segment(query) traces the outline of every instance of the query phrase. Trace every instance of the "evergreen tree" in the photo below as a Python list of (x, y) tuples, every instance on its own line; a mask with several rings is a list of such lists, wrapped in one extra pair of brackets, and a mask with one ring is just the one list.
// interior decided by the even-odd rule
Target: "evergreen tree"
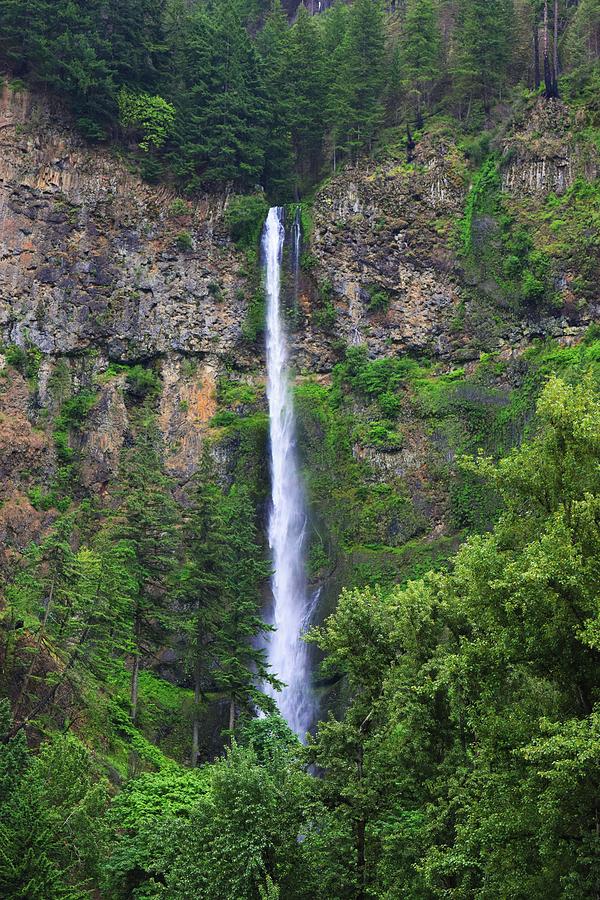
[(263, 182), (267, 191), (282, 199), (291, 197), (293, 190), (293, 154), (290, 125), (293, 108), (292, 92), (293, 88), (290, 69), (290, 34), (286, 15), (280, 3), (276, 0), (256, 40), (261, 63), (261, 80), (266, 113), (265, 124), (264, 165)]
[(498, 96), (506, 82), (511, 56), (511, 35), (513, 19), (513, 0), (459, 0), (457, 47), (453, 64), (455, 85), (461, 105), (466, 101), (468, 118), (474, 99), (482, 102), (484, 111), (488, 114), (493, 99)]
[(112, 526), (114, 539), (122, 541), (129, 555), (130, 576), (136, 588), (131, 616), (132, 632), (131, 715), (135, 723), (137, 717), (139, 671), (143, 656), (157, 647), (168, 632), (172, 616), (168, 591), (179, 545), (176, 509), (171, 493), (171, 485), (163, 470), (160, 452), (160, 439), (158, 431), (151, 418), (145, 418), (140, 424), (133, 446), (124, 451), (121, 467), (121, 501)]
[(270, 574), (270, 568), (263, 558), (254, 521), (254, 512), (247, 489), (233, 486), (225, 501), (225, 524), (231, 559), (226, 568), (225, 602), (222, 606), (217, 629), (217, 682), (230, 698), (229, 730), (234, 728), (236, 707), (242, 707), (252, 716), (255, 708), (273, 710), (273, 703), (266, 698), (260, 687), (266, 682), (276, 685), (280, 684), (269, 672), (265, 650), (256, 644), (267, 629), (261, 614), (261, 589)]
[(329, 108), (333, 113), (333, 144), (344, 152), (354, 156), (364, 148), (371, 149), (376, 132), (383, 119), (384, 55), (384, 23), (382, 9), (378, 0), (358, 0), (350, 9), (346, 31), (335, 57), (336, 68), (331, 88)]
[(264, 163), (265, 110), (260, 95), (260, 75), (257, 55), (240, 17), (235, 0), (221, 0), (210, 15), (212, 25), (209, 38), (209, 58), (202, 91), (204, 103), (197, 109), (194, 139), (196, 146), (191, 148), (197, 159), (204, 182), (211, 183), (233, 182), (245, 186), (252, 186), (260, 181)]
[(575, 11), (567, 36), (567, 49), (572, 65), (582, 67), (596, 64), (600, 58), (600, 0), (580, 0)]
[[(0, 774), (10, 770), (10, 788), (1, 799), (0, 807), (0, 893), (3, 897), (26, 900), (74, 900), (88, 896), (93, 885), (98, 883), (99, 869), (104, 843), (103, 815), (108, 801), (107, 784), (102, 780), (98, 780), (88, 752), (78, 740), (70, 736), (58, 736), (43, 745), (37, 757), (27, 754), (24, 739), (19, 734), (14, 740), (0, 746)], [(10, 729), (10, 722), (5, 716), (0, 727)]]
[(195, 481), (192, 503), (187, 515), (185, 526), (186, 559), (179, 577), (180, 600), (186, 611), (185, 629), (187, 633), (186, 659), (188, 670), (192, 673), (194, 688), (194, 710), (192, 734), (191, 763), (197, 766), (199, 755), (199, 712), (205, 691), (214, 685), (216, 660), (218, 653), (216, 646), (218, 628), (226, 596), (226, 574), (232, 559), (232, 549), (224, 516), (223, 494), (216, 482), (209, 454), (205, 451)]
[(403, 87), (414, 110), (417, 124), (420, 127), (422, 121), (423, 109), (427, 107), (432, 87), (440, 76), (441, 54), (441, 40), (436, 7), (433, 0), (409, 0), (406, 13), (400, 47), (400, 61)]
[(366, 147), (370, 150), (377, 130), (383, 120), (382, 92), (384, 81), (384, 52), (385, 42), (383, 12), (379, 0), (358, 0), (352, 5), (348, 27), (348, 56), (346, 62), (348, 75), (351, 79), (352, 95), (351, 146), (358, 148)]
[(320, 165), (326, 123), (324, 119), (326, 91), (324, 62), (320, 32), (313, 18), (303, 4), (299, 9), (297, 19), (292, 29), (291, 40), (289, 74), (293, 90), (290, 125), (296, 160), (297, 171), (306, 177), (316, 175)]

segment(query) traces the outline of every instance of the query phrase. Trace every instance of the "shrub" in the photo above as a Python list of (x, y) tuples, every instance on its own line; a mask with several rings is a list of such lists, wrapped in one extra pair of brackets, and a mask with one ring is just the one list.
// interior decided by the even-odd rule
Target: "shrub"
[(25, 347), (21, 347), (15, 344), (11, 344), (3, 351), (8, 365), (14, 368), (27, 378), (35, 378), (38, 373), (41, 361), (42, 355), (41, 351), (36, 347), (30, 344)]
[(159, 393), (161, 388), (161, 382), (159, 377), (153, 370), (138, 364), (132, 367), (129, 371), (126, 380), (126, 387), (129, 394), (136, 398), (141, 399), (153, 396)]
[(169, 208), (169, 214), (172, 216), (180, 216), (188, 214), (189, 210), (188, 206), (186, 201), (181, 198), (176, 198), (171, 204)]
[(141, 132), (142, 138), (139, 143), (140, 148), (147, 153), (151, 146), (158, 149), (163, 145), (171, 133), (175, 120), (175, 108), (160, 96), (156, 95), (152, 96), (143, 92), (135, 92), (122, 88), (118, 96), (119, 116), (121, 124), (125, 127), (135, 127)]
[(377, 290), (371, 294), (367, 305), (368, 311), (373, 312), (386, 311), (389, 307), (390, 300), (388, 295), (385, 291)]
[(403, 445), (403, 440), (402, 435), (392, 428), (389, 422), (385, 421), (377, 421), (369, 424), (365, 437), (365, 442), (367, 445), (385, 452), (394, 452), (400, 450)]
[(263, 194), (233, 196), (230, 200), (225, 213), (225, 219), (232, 240), (241, 247), (249, 249), (257, 245), (269, 207)]
[(175, 243), (179, 249), (185, 252), (191, 250), (193, 246), (192, 235), (187, 231), (182, 231), (175, 237)]

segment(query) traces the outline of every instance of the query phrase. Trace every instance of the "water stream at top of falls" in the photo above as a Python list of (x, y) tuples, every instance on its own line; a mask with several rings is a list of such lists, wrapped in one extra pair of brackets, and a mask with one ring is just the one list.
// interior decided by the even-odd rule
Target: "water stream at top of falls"
[(306, 577), (305, 558), (306, 504), (297, 456), (294, 406), (289, 380), (287, 340), (281, 307), (281, 273), (285, 232), (282, 208), (274, 207), (269, 210), (262, 237), (263, 264), (265, 272), (267, 387), (270, 427), (271, 498), (268, 534), (274, 570), (272, 580), (274, 632), (269, 636), (268, 659), (273, 672), (285, 685), (280, 692), (272, 692), (281, 713), (295, 733), (303, 738), (312, 724), (314, 713), (309, 652), (301, 637), (307, 625), (311, 604)]

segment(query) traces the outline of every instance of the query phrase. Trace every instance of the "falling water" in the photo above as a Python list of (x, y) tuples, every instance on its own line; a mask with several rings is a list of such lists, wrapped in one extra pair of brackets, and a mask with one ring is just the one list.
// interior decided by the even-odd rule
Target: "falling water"
[(274, 569), (272, 580), (274, 631), (270, 637), (268, 656), (273, 671), (286, 686), (275, 696), (281, 713), (295, 732), (302, 738), (312, 723), (313, 709), (308, 648), (300, 637), (306, 627), (310, 607), (305, 570), (304, 549), (306, 510), (296, 451), (294, 407), (289, 382), (286, 336), (281, 313), (281, 265), (285, 233), (282, 208), (272, 207), (269, 212), (263, 232), (262, 245), (265, 270), (267, 345), (267, 390), (270, 420), (270, 442), (272, 486), (269, 526), (269, 539)]
[(299, 283), (302, 241), (302, 232), (300, 206), (297, 206), (291, 231), (291, 265), (294, 283), (294, 298), (297, 303), (299, 292)]

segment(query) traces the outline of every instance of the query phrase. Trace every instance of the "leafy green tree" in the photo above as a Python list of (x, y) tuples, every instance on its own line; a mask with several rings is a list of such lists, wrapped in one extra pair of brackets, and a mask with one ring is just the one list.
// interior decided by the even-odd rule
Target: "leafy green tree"
[(492, 533), (470, 538), (456, 556), (451, 570), (388, 592), (361, 591), (343, 594), (335, 614), (314, 636), (329, 656), (328, 666), (345, 675), (353, 700), (343, 720), (321, 724), (311, 753), (323, 771), (321, 796), (353, 839), (355, 891), (380, 896), (438, 896), (450, 891), (460, 896), (588, 896), (598, 882), (597, 793), (595, 710), (599, 695), (597, 610), (594, 587), (600, 562), (599, 499), (600, 397), (591, 377), (573, 386), (552, 378), (539, 399), (535, 434), (497, 464), (483, 457), (463, 464), (494, 483), (504, 499), (504, 511)]
[(58, 736), (43, 744), (37, 756), (27, 755), (22, 733), (8, 743), (0, 744), (0, 772), (10, 771), (10, 782), (0, 807), (0, 890), (3, 896), (28, 900), (76, 900), (89, 896), (89, 891), (98, 880), (99, 866), (106, 837), (103, 819), (108, 800), (107, 784), (96, 774), (89, 751), (73, 736)]
[(112, 837), (108, 855), (102, 865), (102, 886), (105, 894), (111, 897), (160, 896), (171, 860), (171, 854), (176, 854), (176, 847), (165, 844), (165, 834), (177, 830), (188, 819), (207, 790), (208, 770), (189, 770), (174, 765), (158, 772), (142, 774), (127, 781), (112, 802), (106, 816), (106, 823)]
[(118, 96), (119, 111), (121, 124), (126, 127), (136, 127), (141, 130), (142, 138), (139, 145), (142, 150), (147, 151), (152, 147), (158, 149), (163, 145), (169, 136), (174, 123), (175, 113), (174, 107), (159, 96), (151, 96), (145, 93), (135, 93), (122, 88)]
[(281, 753), (267, 766), (260, 764), (252, 748), (234, 746), (225, 757), (211, 767), (209, 789), (188, 820), (171, 832), (171, 840), (179, 850), (167, 877), (167, 888), (173, 900), (201, 896), (207, 899), (228, 897), (251, 900), (267, 887), (269, 877), (280, 888), (281, 895), (291, 898), (312, 897), (310, 871), (303, 842), (298, 837), (308, 829), (303, 809), (312, 791), (311, 779), (301, 771), (293, 757)]

